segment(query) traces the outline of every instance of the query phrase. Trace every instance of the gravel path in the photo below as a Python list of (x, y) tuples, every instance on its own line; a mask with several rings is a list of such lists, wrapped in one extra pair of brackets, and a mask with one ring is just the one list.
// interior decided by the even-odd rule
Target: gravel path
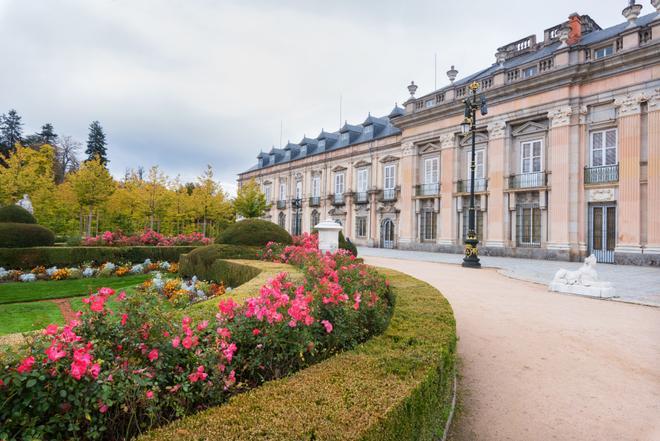
[(443, 293), (454, 308), (459, 336), (458, 352), (461, 364), (459, 375), (459, 408), (450, 439), (454, 441), (475, 440), (519, 440), (523, 441), (568, 440), (625, 440), (660, 441), (660, 308), (613, 302), (550, 293), (538, 284), (507, 278), (491, 268), (473, 270), (441, 263), (366, 257), (367, 263), (399, 270), (430, 283)]

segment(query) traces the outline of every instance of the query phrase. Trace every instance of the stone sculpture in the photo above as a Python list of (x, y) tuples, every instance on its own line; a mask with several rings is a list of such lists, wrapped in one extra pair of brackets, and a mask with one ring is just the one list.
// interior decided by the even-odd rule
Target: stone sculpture
[(570, 293), (597, 297), (602, 298), (610, 298), (615, 296), (615, 290), (610, 282), (600, 281), (598, 278), (598, 274), (595, 268), (597, 261), (595, 255), (592, 254), (584, 260), (583, 266), (575, 271), (571, 271), (564, 269), (558, 270), (549, 286), (550, 291)]
[(24, 194), (22, 199), (15, 204), (23, 208), (32, 214), (34, 214), (33, 210), (33, 206), (28, 194)]

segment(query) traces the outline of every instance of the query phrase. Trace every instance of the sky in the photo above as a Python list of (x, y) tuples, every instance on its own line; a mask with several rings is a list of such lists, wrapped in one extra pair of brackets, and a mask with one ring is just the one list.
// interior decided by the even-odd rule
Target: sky
[[(107, 135), (111, 173), (120, 178), (126, 169), (158, 165), (169, 175), (192, 181), (210, 164), (226, 191), (234, 193), (237, 174), (255, 164), (258, 151), (318, 135), (321, 130), (337, 130), (342, 122), (360, 124), (370, 112), (381, 117), (409, 97), (406, 87), (413, 79), (419, 86), (417, 97), (448, 84), (445, 72), (454, 64), (461, 78), (494, 63), (496, 48), (534, 33), (541, 41), (543, 30), (565, 21), (572, 12), (589, 15), (604, 28), (625, 21), (621, 14), (628, 0), (475, 0), (468, 2), (433, 0), (92, 0), (0, 0), (0, 114), (15, 108), (23, 118), (25, 135), (39, 130), (44, 123), (51, 122), (58, 133), (86, 142), (89, 122), (99, 119)], [(638, 0), (644, 7), (642, 14), (654, 12), (648, 0)]]

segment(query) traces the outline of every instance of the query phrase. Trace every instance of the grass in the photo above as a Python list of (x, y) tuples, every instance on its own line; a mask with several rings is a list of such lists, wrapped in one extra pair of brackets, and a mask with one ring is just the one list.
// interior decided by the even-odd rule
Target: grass
[(41, 300), (84, 296), (102, 287), (108, 287), (116, 290), (123, 289), (137, 285), (150, 278), (149, 274), (140, 274), (121, 277), (91, 278), (59, 281), (40, 281), (25, 283), (12, 282), (0, 284), (0, 305), (7, 304), (29, 302)]
[(61, 324), (64, 320), (58, 306), (52, 302), (31, 302), (29, 303), (20, 303), (0, 305), (0, 335), (22, 332), (27, 332), (44, 328), (51, 323), (56, 323)]

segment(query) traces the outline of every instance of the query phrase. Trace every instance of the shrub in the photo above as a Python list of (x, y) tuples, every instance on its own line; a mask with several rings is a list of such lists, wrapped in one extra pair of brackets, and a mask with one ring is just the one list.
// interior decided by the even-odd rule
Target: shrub
[(358, 254), (356, 246), (351, 242), (346, 239), (342, 231), (340, 231), (339, 234), (339, 238), (338, 242), (339, 248), (345, 250), (349, 252), (354, 256), (357, 257)]
[[(257, 259), (257, 253), (260, 249), (256, 247), (215, 244), (203, 247), (199, 247), (186, 254), (181, 256), (179, 272), (182, 276), (187, 277), (196, 276), (203, 280), (222, 281), (218, 279), (218, 272), (212, 268), (218, 259)], [(231, 286), (236, 286), (229, 283), (225, 279), (225, 283)]]
[(259, 219), (245, 219), (234, 224), (226, 228), (216, 239), (216, 243), (221, 244), (246, 245), (255, 246), (264, 246), (269, 242), (276, 242), (284, 244), (291, 244), (292, 240), (291, 235), (285, 230), (274, 223)]
[(126, 236), (120, 231), (115, 232), (107, 231), (99, 235), (85, 238), (82, 242), (82, 246), (172, 246), (205, 245), (212, 243), (211, 239), (204, 237), (202, 233), (195, 232), (187, 234), (181, 234), (174, 236), (165, 236), (152, 230), (147, 230), (141, 235)]
[(22, 207), (15, 205), (8, 205), (0, 208), (0, 223), (15, 223), (36, 224), (37, 222), (36, 218), (28, 211)]
[(54, 233), (47, 228), (36, 224), (22, 223), (0, 223), (0, 247), (12, 248), (42, 246), (49, 246), (54, 244)]
[(99, 264), (109, 261), (116, 262), (142, 262), (147, 259), (158, 261), (178, 262), (180, 256), (197, 248), (193, 246), (157, 247), (151, 246), (121, 247), (63, 247), (56, 247), (4, 248), (0, 248), (0, 267), (23, 269), (30, 269), (41, 265), (49, 267), (51, 266), (66, 267), (92, 262)]

